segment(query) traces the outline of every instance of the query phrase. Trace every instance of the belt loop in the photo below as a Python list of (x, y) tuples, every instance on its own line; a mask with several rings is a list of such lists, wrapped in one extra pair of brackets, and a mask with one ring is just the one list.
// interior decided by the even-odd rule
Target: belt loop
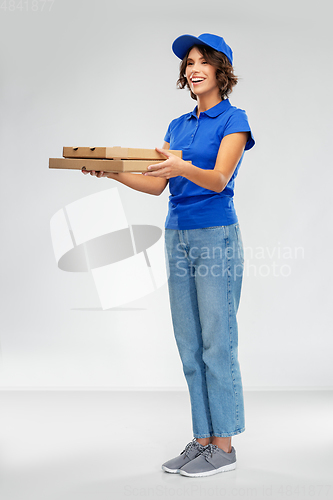
[(179, 243), (181, 246), (184, 252), (187, 254), (188, 249), (187, 251), (188, 244), (185, 240), (185, 231), (183, 230), (177, 230), (178, 234), (178, 237)]

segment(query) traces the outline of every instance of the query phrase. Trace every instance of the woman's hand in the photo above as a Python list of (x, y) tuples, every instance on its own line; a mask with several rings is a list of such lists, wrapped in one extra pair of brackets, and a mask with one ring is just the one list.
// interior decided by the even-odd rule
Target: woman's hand
[(148, 166), (149, 172), (145, 172), (144, 175), (149, 176), (166, 178), (167, 179), (179, 176), (183, 176), (188, 163), (168, 151), (169, 150), (158, 148), (156, 146), (155, 150), (160, 153), (167, 157), (167, 159), (161, 163), (155, 164)]
[[(98, 171), (91, 170), (86, 170), (84, 166), (81, 171), (82, 171), (83, 175), (84, 173), (85, 175), (90, 173), (90, 175), (98, 177), (98, 178), (103, 177), (108, 177), (110, 174), (110, 172)], [(117, 173), (112, 173), (112, 177), (114, 175), (117, 175)]]

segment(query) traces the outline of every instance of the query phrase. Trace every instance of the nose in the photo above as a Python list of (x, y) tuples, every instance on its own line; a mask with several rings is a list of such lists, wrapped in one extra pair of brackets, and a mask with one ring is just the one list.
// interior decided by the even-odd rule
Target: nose
[(197, 70), (198, 63), (194, 62), (191, 69), (191, 75), (195, 73)]

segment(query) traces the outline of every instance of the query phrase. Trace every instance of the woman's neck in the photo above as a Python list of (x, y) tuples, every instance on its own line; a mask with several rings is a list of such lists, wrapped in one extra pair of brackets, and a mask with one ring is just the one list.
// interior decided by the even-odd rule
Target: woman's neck
[(197, 97), (197, 116), (199, 117), (200, 113), (205, 111), (213, 107), (222, 101), (219, 92), (218, 95), (198, 96)]

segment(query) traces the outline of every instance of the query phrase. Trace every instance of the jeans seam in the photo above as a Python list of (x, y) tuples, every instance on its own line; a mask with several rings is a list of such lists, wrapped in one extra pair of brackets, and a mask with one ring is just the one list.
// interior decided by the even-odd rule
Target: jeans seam
[[(209, 421), (210, 425), (208, 426), (212, 429), (209, 431), (212, 437), (213, 434), (212, 421), (210, 405), (209, 404), (209, 398), (207, 381), (206, 376), (207, 367), (205, 363), (202, 358), (202, 360), (204, 368), (205, 383), (207, 392), (207, 404), (209, 417)], [(203, 349), (203, 345), (202, 347), (201, 354), (201, 359), (202, 357)]]
[(238, 250), (239, 257), (243, 265), (244, 265), (245, 260), (243, 244), (241, 235), (240, 230), (239, 224), (237, 223), (236, 227), (235, 225), (236, 234), (237, 238)]
[[(234, 371), (234, 361), (233, 350), (232, 335), (231, 312), (231, 281), (230, 277), (231, 273), (230, 258), (229, 254), (227, 251), (228, 267), (228, 278), (227, 282), (228, 292), (228, 313), (229, 311), (228, 318), (229, 334), (230, 356), (230, 369), (232, 381), (234, 396), (235, 410), (235, 414), (236, 428), (239, 424), (238, 405), (238, 401), (237, 394), (235, 386)], [(226, 243), (228, 248), (229, 244), (229, 237), (227, 237)]]

